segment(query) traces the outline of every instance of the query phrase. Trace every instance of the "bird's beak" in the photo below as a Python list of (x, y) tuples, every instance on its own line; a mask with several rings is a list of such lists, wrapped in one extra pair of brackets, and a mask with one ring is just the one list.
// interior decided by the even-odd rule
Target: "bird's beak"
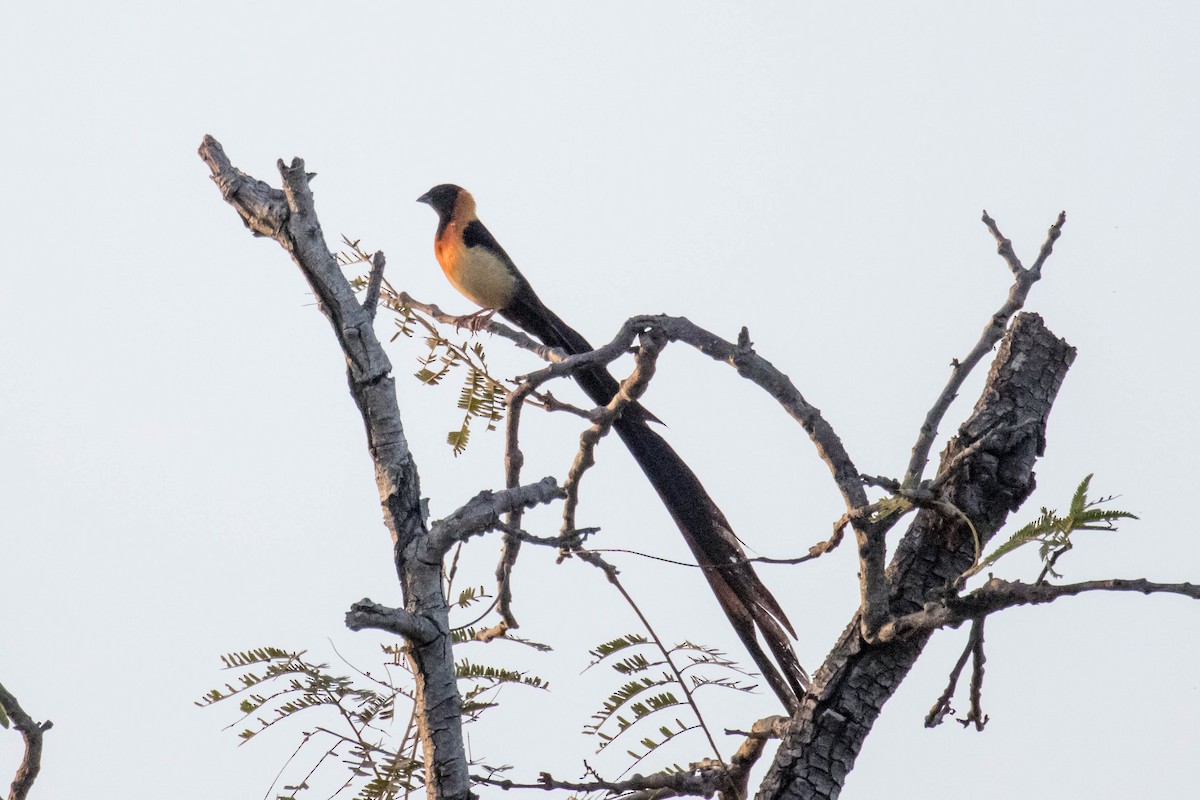
[(431, 192), (427, 192), (419, 197), (416, 202), (421, 203), (432, 205), (432, 199)]

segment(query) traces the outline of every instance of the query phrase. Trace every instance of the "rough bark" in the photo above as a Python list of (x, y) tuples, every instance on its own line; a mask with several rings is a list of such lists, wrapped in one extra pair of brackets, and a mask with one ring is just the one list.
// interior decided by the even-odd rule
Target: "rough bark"
[(52, 722), (48, 721), (38, 723), (24, 711), (16, 697), (0, 684), (0, 709), (11, 722), (12, 727), (23, 736), (25, 744), (25, 751), (16, 771), (10, 787), (9, 800), (25, 800), (29, 793), (40, 771), (43, 746), (43, 734), (53, 726)]
[(363, 419), (385, 521), (395, 544), (395, 560), (407, 612), (424, 620), (438, 634), (428, 639), (409, 639), (416, 678), (416, 705), (426, 769), (427, 796), (439, 800), (465, 800), (472, 795), (461, 728), (461, 708), (449, 638), (449, 611), (442, 588), (442, 560), (413, 557), (429, 533), (421, 510), (419, 477), (404, 434), (389, 361), (373, 330), (374, 307), (368, 292), (368, 303), (360, 304), (327, 246), (316, 213), (303, 161), (295, 158), (290, 165), (278, 164), (284, 187), (282, 192), (234, 168), (216, 139), (206, 135), (199, 150), (225, 200), (237, 210), (245, 225), (256, 235), (274, 239), (289, 253), (308, 281), (345, 354), (349, 388)]
[[(1046, 421), (1058, 391), (1076, 351), (1049, 331), (1037, 314), (1024, 313), (1018, 316), (1001, 345), (976, 408), (941, 455), (943, 469), (958, 453), (987, 436), (988, 440), (956, 468), (946, 485), (946, 498), (970, 519), (984, 544), (1031, 493), (1035, 485), (1033, 466), (1044, 450)], [(858, 616), (854, 617), (814, 678), (813, 686), (783, 740), (757, 797), (766, 800), (836, 798), (873, 724), (922, 651), (930, 634), (876, 646), (863, 640)], [(921, 510), (898, 546), (886, 573), (892, 616), (916, 612), (972, 565), (975, 544), (969, 527), (960, 519), (935, 510)], [(1012, 428), (999, 436), (995, 430)]]

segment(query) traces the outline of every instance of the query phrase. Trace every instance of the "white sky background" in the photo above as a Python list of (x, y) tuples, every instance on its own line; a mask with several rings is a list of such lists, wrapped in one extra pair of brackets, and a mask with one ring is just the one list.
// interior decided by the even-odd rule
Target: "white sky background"
[[(1028, 260), (1061, 208), (1068, 225), (1028, 306), (1080, 351), (1053, 412), (1036, 494), (1013, 521), (1065, 504), (1081, 477), (1143, 517), (1117, 535), (1093, 534), (1060, 562), (1070, 580), (1118, 576), (1200, 580), (1200, 545), (1193, 526), (1197, 259), (1200, 10), (1193, 4), (975, 4), (859, 4), (853, 9), (721, 4), (348, 6), (30, 3), (7, 12), (0, 44), (5, 165), (0, 214), (9, 254), (0, 307), (0, 520), (0, 679), (36, 718), (54, 720), (35, 797), (261, 797), (299, 735), (291, 728), (237, 749), (231, 707), (196, 710), (191, 701), (223, 681), (218, 654), (273, 643), (334, 660), (328, 641), (369, 669), (380, 637), (346, 632), (341, 615), (359, 597), (400, 604), (369, 461), (339, 352), (298, 271), (275, 243), (252, 240), (194, 155), (203, 133), (216, 135), (238, 167), (278, 185), (275, 158), (305, 157), (330, 246), (342, 232), (387, 252), (391, 282), (455, 312), (471, 309), (444, 281), (432, 257), (433, 214), (412, 200), (436, 182), (461, 182), (477, 196), (481, 215), (548, 304), (594, 341), (605, 341), (630, 314), (680, 313), (730, 339), (746, 323), (757, 346), (828, 416), (864, 473), (901, 474), (924, 412), (1006, 293), (1010, 277), (978, 215), (985, 207)], [(984, 734), (921, 725), (964, 641), (963, 630), (938, 635), (869, 738), (844, 795), (936, 797), (1183, 796), (1191, 792), (1200, 720), (1200, 607), (1176, 597), (1094, 596), (1010, 612), (989, 621)], [(667, 351), (647, 401), (747, 542), (762, 555), (796, 555), (826, 535), (841, 503), (802, 430), (732, 372), (677, 346)], [(589, 646), (636, 627), (593, 570), (528, 550), (515, 585), (522, 634), (555, 645), (556, 656), (534, 661), (503, 645), (470, 654), (476, 660), (521, 660), (554, 682), (552, 695), (505, 694), (512, 708), (470, 731), (474, 756), (517, 765), (513, 778), (579, 777), (581, 757), (611, 775), (624, 765), (576, 733), (616, 677), (580, 671)], [(435, 518), (502, 479), (500, 435), (480, 435), (458, 460), (441, 441), (457, 420), (454, 385), (433, 392), (408, 379), (420, 346), (403, 340), (392, 347), (405, 423)], [(684, 558), (680, 537), (617, 442), (603, 446), (579, 522), (604, 526), (601, 544)], [(856, 565), (849, 546), (805, 567), (762, 569), (798, 628), (801, 659), (815, 670), (855, 607)], [(740, 650), (697, 571), (613, 556), (665, 635)], [(527, 415), (527, 479), (564, 472), (574, 446), (574, 424)], [(714, 725), (739, 728), (776, 709), (771, 696), (721, 698), (712, 693)], [(1000, 575), (1031, 579), (1038, 568), (1032, 552), (1001, 564)], [(941, 428), (951, 433), (976, 400), (983, 369)], [(0, 780), (9, 781), (21, 741), (0, 734)], [(513, 374), (534, 364), (489, 341), (494, 363)], [(495, 541), (476, 546), (474, 581), (489, 581)], [(557, 529), (553, 514), (529, 518), (542, 534)], [(705, 756), (698, 738), (674, 760)]]

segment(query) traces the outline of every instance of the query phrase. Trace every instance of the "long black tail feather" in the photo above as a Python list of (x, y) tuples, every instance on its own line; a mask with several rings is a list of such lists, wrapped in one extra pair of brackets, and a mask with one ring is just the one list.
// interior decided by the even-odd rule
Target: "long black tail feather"
[[(646, 422), (654, 418), (638, 404), (631, 405), (613, 426), (651, 483), (683, 535), (727, 617), (766, 680), (786, 708), (793, 711), (808, 686), (808, 677), (795, 655), (788, 634), (796, 635), (781, 606), (755, 573), (725, 517), (707, 493), (698, 478), (678, 454)], [(549, 346), (560, 348), (570, 354), (580, 354), (593, 349), (586, 339), (541, 303), (529, 286), (524, 286), (510, 306), (499, 313)], [(576, 371), (576, 380), (594, 402), (606, 405), (619, 390), (619, 384), (605, 369), (598, 367)], [(776, 660), (774, 664), (763, 651), (756, 633), (760, 633)]]

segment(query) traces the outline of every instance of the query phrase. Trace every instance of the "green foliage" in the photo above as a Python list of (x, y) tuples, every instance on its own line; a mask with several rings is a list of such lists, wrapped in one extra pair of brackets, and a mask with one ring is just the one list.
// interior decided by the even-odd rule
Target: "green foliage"
[(485, 586), (469, 587), (460, 591), (456, 604), (460, 608), (467, 608), (482, 600), (491, 597), (487, 594)]
[[(355, 788), (357, 800), (391, 800), (425, 789), (419, 739), (412, 715), (413, 683), (403, 646), (387, 645), (381, 648), (386, 658), (383, 678), (355, 669), (356, 677), (334, 674), (328, 664), (310, 662), (303, 653), (270, 646), (221, 656), (224, 669), (240, 671), (236, 680), (206, 693), (195, 705), (205, 707), (236, 698), (242, 717), (228, 727), (250, 722), (238, 735), (243, 744), (266, 730), (304, 713), (304, 720), (312, 720), (289, 764), (305, 751), (321, 750), (300, 782), (284, 785), (276, 800), (294, 800), (307, 788), (313, 775), (323, 768), (325, 772), (350, 771), (344, 786)], [(459, 660), (455, 671), (462, 687), (464, 724), (475, 721), (487, 710), (496, 706), (496, 691), (507, 684), (547, 690), (548, 684), (538, 676), (519, 671)], [(402, 681), (394, 681), (390, 667), (400, 667)], [(394, 723), (398, 718), (406, 721), (402, 729)]]
[(456, 664), (456, 676), (460, 681), (464, 680), (474, 683), (463, 694), (463, 711), (464, 723), (477, 721), (483, 712), (498, 705), (494, 702), (495, 690), (505, 684), (512, 684), (545, 690), (549, 690), (549, 684), (541, 678), (519, 671), (471, 663), (465, 659), (460, 659)]
[(455, 344), (443, 336), (433, 323), (408, 306), (389, 300), (389, 305), (396, 313), (397, 333), (393, 335), (392, 341), (401, 336), (414, 337), (418, 325), (426, 332), (425, 343), (429, 351), (426, 356), (417, 358), (421, 368), (413, 375), (425, 385), (436, 386), (456, 368), (465, 367), (466, 373), (457, 406), (466, 413), (459, 428), (448, 433), (447, 440), (456, 455), (462, 454), (469, 443), (472, 420), (481, 419), (486, 421), (488, 431), (495, 430), (497, 422), (503, 419), (503, 407), (508, 388), (489, 374), (485, 350), (481, 342)]
[(1025, 545), (1036, 542), (1040, 544), (1039, 553), (1043, 563), (1043, 575), (1048, 574), (1054, 577), (1062, 577), (1053, 569), (1060, 556), (1072, 548), (1071, 534), (1076, 531), (1117, 531), (1116, 521), (1122, 519), (1139, 519), (1132, 512), (1101, 508), (1105, 504), (1111, 502), (1116, 496), (1108, 496), (1088, 501), (1087, 492), (1093, 475), (1089, 474), (1081, 481), (1071, 500), (1068, 513), (1064, 516), (1058, 516), (1057, 512), (1043, 507), (1037, 520), (1024, 526), (970, 570), (962, 577), (969, 577), (996, 563), (999, 559)]
[[(510, 630), (505, 633), (503, 638), (505, 642), (515, 643), (529, 647), (538, 652), (550, 652), (553, 648), (546, 644), (515, 635)], [(478, 640), (479, 629), (472, 626), (451, 629), (451, 642), (455, 645)]]
[(631, 749), (626, 751), (633, 760), (630, 768), (681, 734), (703, 728), (690, 697), (699, 687), (712, 686), (746, 692), (752, 691), (754, 686), (740, 679), (747, 674), (720, 651), (686, 641), (664, 650), (655, 642), (640, 634), (627, 634), (597, 645), (591, 652), (593, 659), (588, 668), (604, 663), (621, 676), (630, 678), (611, 692), (583, 729), (584, 734), (596, 736), (600, 742), (596, 752), (603, 751), (628, 732), (650, 728), (650, 720), (667, 711), (684, 712), (690, 723), (678, 717), (657, 728), (657, 737), (643, 733), (638, 741), (642, 751)]
[[(412, 696), (410, 691), (374, 681), (370, 684), (358, 685), (350, 677), (330, 674), (328, 664), (309, 662), (303, 653), (272, 647), (265, 647), (254, 650), (227, 654), (221, 657), (226, 670), (242, 669), (236, 685), (227, 683), (223, 689), (211, 689), (196, 705), (203, 707), (237, 697), (243, 721), (266, 708), (270, 713), (255, 718), (252, 725), (238, 734), (244, 743), (264, 731), (302, 711), (323, 706), (336, 709), (360, 734), (378, 720), (392, 719), (395, 699), (401, 695)], [(272, 690), (264, 693), (253, 691), (269, 684)]]
[[(389, 341), (394, 341), (401, 336), (413, 338), (422, 333), (429, 352), (418, 360), (420, 367), (413, 377), (425, 385), (436, 386), (459, 367), (467, 370), (456, 407), (465, 412), (461, 426), (447, 433), (447, 441), (456, 456), (464, 452), (469, 442), (473, 420), (484, 420), (488, 431), (496, 430), (496, 423), (503, 419), (504, 400), (508, 392), (507, 387), (489, 373), (485, 350), (481, 342), (455, 344), (443, 336), (435, 323), (402, 302), (398, 294), (384, 280), (383, 304), (395, 314), (396, 331)], [(342, 236), (347, 249), (337, 254), (336, 258), (343, 267), (370, 263), (370, 255), (356, 242)], [(350, 281), (356, 291), (363, 291), (369, 283), (364, 276)]]
[[(447, 440), (456, 455), (461, 454), (468, 445), (473, 419), (486, 420), (488, 431), (495, 430), (497, 422), (503, 419), (503, 409), (507, 388), (489, 374), (484, 347), (480, 341), (468, 346), (466, 342), (457, 345), (433, 331), (425, 340), (430, 352), (418, 361), (422, 366), (414, 376), (425, 385), (438, 385), (453, 369), (465, 367), (466, 373), (457, 406), (465, 412), (461, 427), (448, 433)], [(397, 336), (406, 331), (412, 321), (417, 320), (433, 329), (432, 325), (406, 306), (398, 310), (397, 324), (400, 329)]]

